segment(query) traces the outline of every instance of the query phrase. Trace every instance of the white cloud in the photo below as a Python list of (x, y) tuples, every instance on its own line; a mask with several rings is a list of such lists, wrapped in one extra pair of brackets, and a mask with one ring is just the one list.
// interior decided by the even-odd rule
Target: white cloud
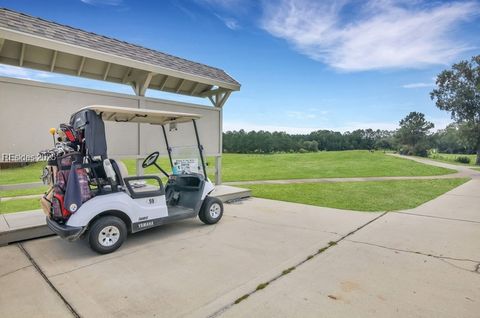
[(434, 87), (435, 85), (436, 84), (432, 82), (428, 83), (423, 82), (419, 82), (417, 83), (411, 83), (402, 85), (403, 88), (411, 89), (412, 88), (421, 88)]
[(276, 131), (282, 131), (293, 134), (307, 134), (313, 131), (320, 129), (315, 127), (300, 127), (292, 126), (270, 125), (265, 125), (246, 122), (237, 122), (225, 121), (223, 124), (223, 128), (224, 132), (229, 131), (237, 131), (242, 129), (248, 132), (253, 130), (256, 131), (260, 131), (260, 130), (273, 132)]
[(435, 127), (434, 127), (433, 131), (438, 131), (436, 130), (447, 128), (445, 127), (454, 122), (453, 121), (451, 118), (447, 117), (443, 118), (434, 118), (428, 119), (427, 117), (427, 120), (433, 123), (434, 123)]
[(335, 126), (320, 124), (316, 127), (282, 126), (284, 125), (265, 125), (247, 122), (239, 122), (225, 121), (223, 125), (223, 131), (237, 131), (242, 129), (246, 131), (260, 131), (260, 130), (273, 132), (276, 131), (282, 131), (293, 134), (307, 134), (313, 131), (320, 130), (329, 130), (343, 132), (370, 128), (376, 130), (376, 129), (387, 130), (394, 130), (398, 128), (398, 123), (382, 122), (348, 122), (344, 124)]
[[(317, 127), (302, 127), (294, 126), (272, 125), (265, 125), (248, 122), (224, 121), (223, 128), (224, 132), (229, 131), (238, 131), (242, 129), (246, 131), (260, 131), (260, 130), (272, 132), (278, 131), (281, 132), (286, 132), (292, 134), (307, 134), (313, 131), (320, 130), (328, 130), (341, 132), (343, 133), (348, 131), (351, 132), (358, 129), (366, 129), (370, 128), (374, 130), (380, 129), (381, 130), (395, 130), (399, 128), (398, 121), (392, 122), (347, 122), (343, 124), (334, 126), (330, 125), (329, 126), (321, 124)], [(430, 119), (426, 119), (433, 122), (435, 126), (432, 131), (443, 129), (453, 121), (448, 118), (434, 118)]]
[(280, 3), (265, 2), (264, 15), (262, 21), (262, 27), (274, 36), (285, 39), (294, 46), (296, 50), (316, 60), (321, 61), (337, 69), (347, 71), (356, 71), (412, 67), (421, 67), (434, 64), (446, 64), (470, 47), (454, 38), (453, 32), (458, 24), (479, 14), (479, 5), (474, 2), (456, 2), (441, 4), (435, 2), (374, 0), (359, 2), (345, 0), (333, 1), (281, 0)]
[(375, 130), (379, 129), (382, 130), (394, 130), (398, 128), (398, 123), (394, 122), (348, 122), (343, 125), (331, 129), (333, 130), (343, 132), (349, 131), (351, 132), (355, 130), (362, 129), (370, 129), (368, 128)]
[(82, 2), (86, 4), (97, 6), (119, 6), (123, 4), (123, 0), (79, 0)]
[(294, 119), (301, 120), (315, 119), (317, 116), (314, 114), (310, 112), (292, 111), (287, 111), (285, 112), (287, 116)]
[(220, 8), (229, 10), (237, 8), (243, 5), (245, 1), (243, 0), (196, 0), (197, 3), (204, 4), (208, 5), (215, 8)]
[(13, 66), (5, 65), (0, 65), (0, 76), (3, 76), (23, 79), (39, 81), (43, 80), (47, 78), (55, 77), (55, 75), (50, 73), (40, 71), (36, 71), (28, 69)]
[(224, 17), (217, 14), (215, 14), (218, 19), (222, 21), (225, 25), (227, 27), (232, 30), (238, 30), (240, 27), (240, 25), (236, 19), (227, 17)]

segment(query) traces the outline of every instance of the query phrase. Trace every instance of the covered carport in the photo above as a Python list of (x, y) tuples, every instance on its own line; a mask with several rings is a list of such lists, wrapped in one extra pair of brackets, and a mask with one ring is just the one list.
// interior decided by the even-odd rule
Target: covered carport
[[(31, 142), (31, 136), (41, 136), (49, 127), (68, 120), (68, 116), (80, 107), (90, 104), (113, 104), (118, 106), (188, 112), (202, 115), (199, 126), (206, 155), (215, 157), (216, 184), (221, 183), (222, 123), (222, 108), (232, 92), (240, 90), (240, 84), (223, 70), (108, 37), (5, 9), (0, 9), (0, 63), (14, 66), (114, 83), (130, 85), (135, 95), (120, 94), (60, 85), (40, 83), (28, 80), (0, 77), (0, 136), (1, 153), (34, 154), (40, 149), (48, 147), (51, 141), (46, 134), (35, 142)], [(117, 130), (107, 126), (107, 133), (110, 139), (109, 155), (140, 159), (154, 149), (166, 150), (151, 127), (144, 128), (137, 125), (128, 129)], [(212, 106), (208, 106), (144, 97), (148, 89), (210, 100)], [(183, 139), (182, 132), (172, 132), (172, 138), (181, 144)], [(19, 112), (23, 114), (21, 121), (18, 116)]]

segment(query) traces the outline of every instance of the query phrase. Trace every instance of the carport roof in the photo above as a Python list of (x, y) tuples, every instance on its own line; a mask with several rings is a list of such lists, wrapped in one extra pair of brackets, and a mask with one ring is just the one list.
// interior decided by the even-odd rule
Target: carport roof
[[(240, 84), (223, 70), (160, 52), (155, 50), (57, 23), (6, 9), (0, 8), (0, 62), (13, 65), (115, 82), (130, 84), (138, 95), (144, 95), (147, 88), (200, 97), (223, 97), (215, 95), (229, 93), (240, 89)], [(50, 54), (50, 58), (39, 60), (46, 55)], [(38, 49), (51, 50), (43, 53)], [(27, 54), (37, 50), (37, 54)]]

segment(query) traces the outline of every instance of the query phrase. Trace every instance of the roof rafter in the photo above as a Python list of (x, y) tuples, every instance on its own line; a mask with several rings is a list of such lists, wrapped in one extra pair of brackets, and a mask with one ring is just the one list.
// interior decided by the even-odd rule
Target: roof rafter
[(103, 80), (106, 80), (108, 76), (109, 70), (110, 72), (111, 63), (107, 63), (107, 65), (103, 76)]
[(56, 59), (57, 59), (58, 51), (53, 51), (52, 58), (50, 64), (50, 72), (53, 72), (55, 67)]
[(77, 76), (80, 76), (81, 75), (85, 64), (86, 58), (87, 57), (82, 57), (81, 62), (78, 68), (77, 72)]
[(25, 43), (22, 43), (21, 47), (21, 51), (19, 61), (19, 66), (23, 66), (25, 51), (25, 47), (26, 47)]

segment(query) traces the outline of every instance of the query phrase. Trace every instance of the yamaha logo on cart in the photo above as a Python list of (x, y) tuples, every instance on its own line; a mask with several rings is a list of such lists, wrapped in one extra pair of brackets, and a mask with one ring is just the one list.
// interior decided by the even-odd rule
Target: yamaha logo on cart
[(152, 226), (154, 225), (153, 221), (149, 221), (147, 222), (139, 223), (138, 226), (139, 230), (140, 229)]

